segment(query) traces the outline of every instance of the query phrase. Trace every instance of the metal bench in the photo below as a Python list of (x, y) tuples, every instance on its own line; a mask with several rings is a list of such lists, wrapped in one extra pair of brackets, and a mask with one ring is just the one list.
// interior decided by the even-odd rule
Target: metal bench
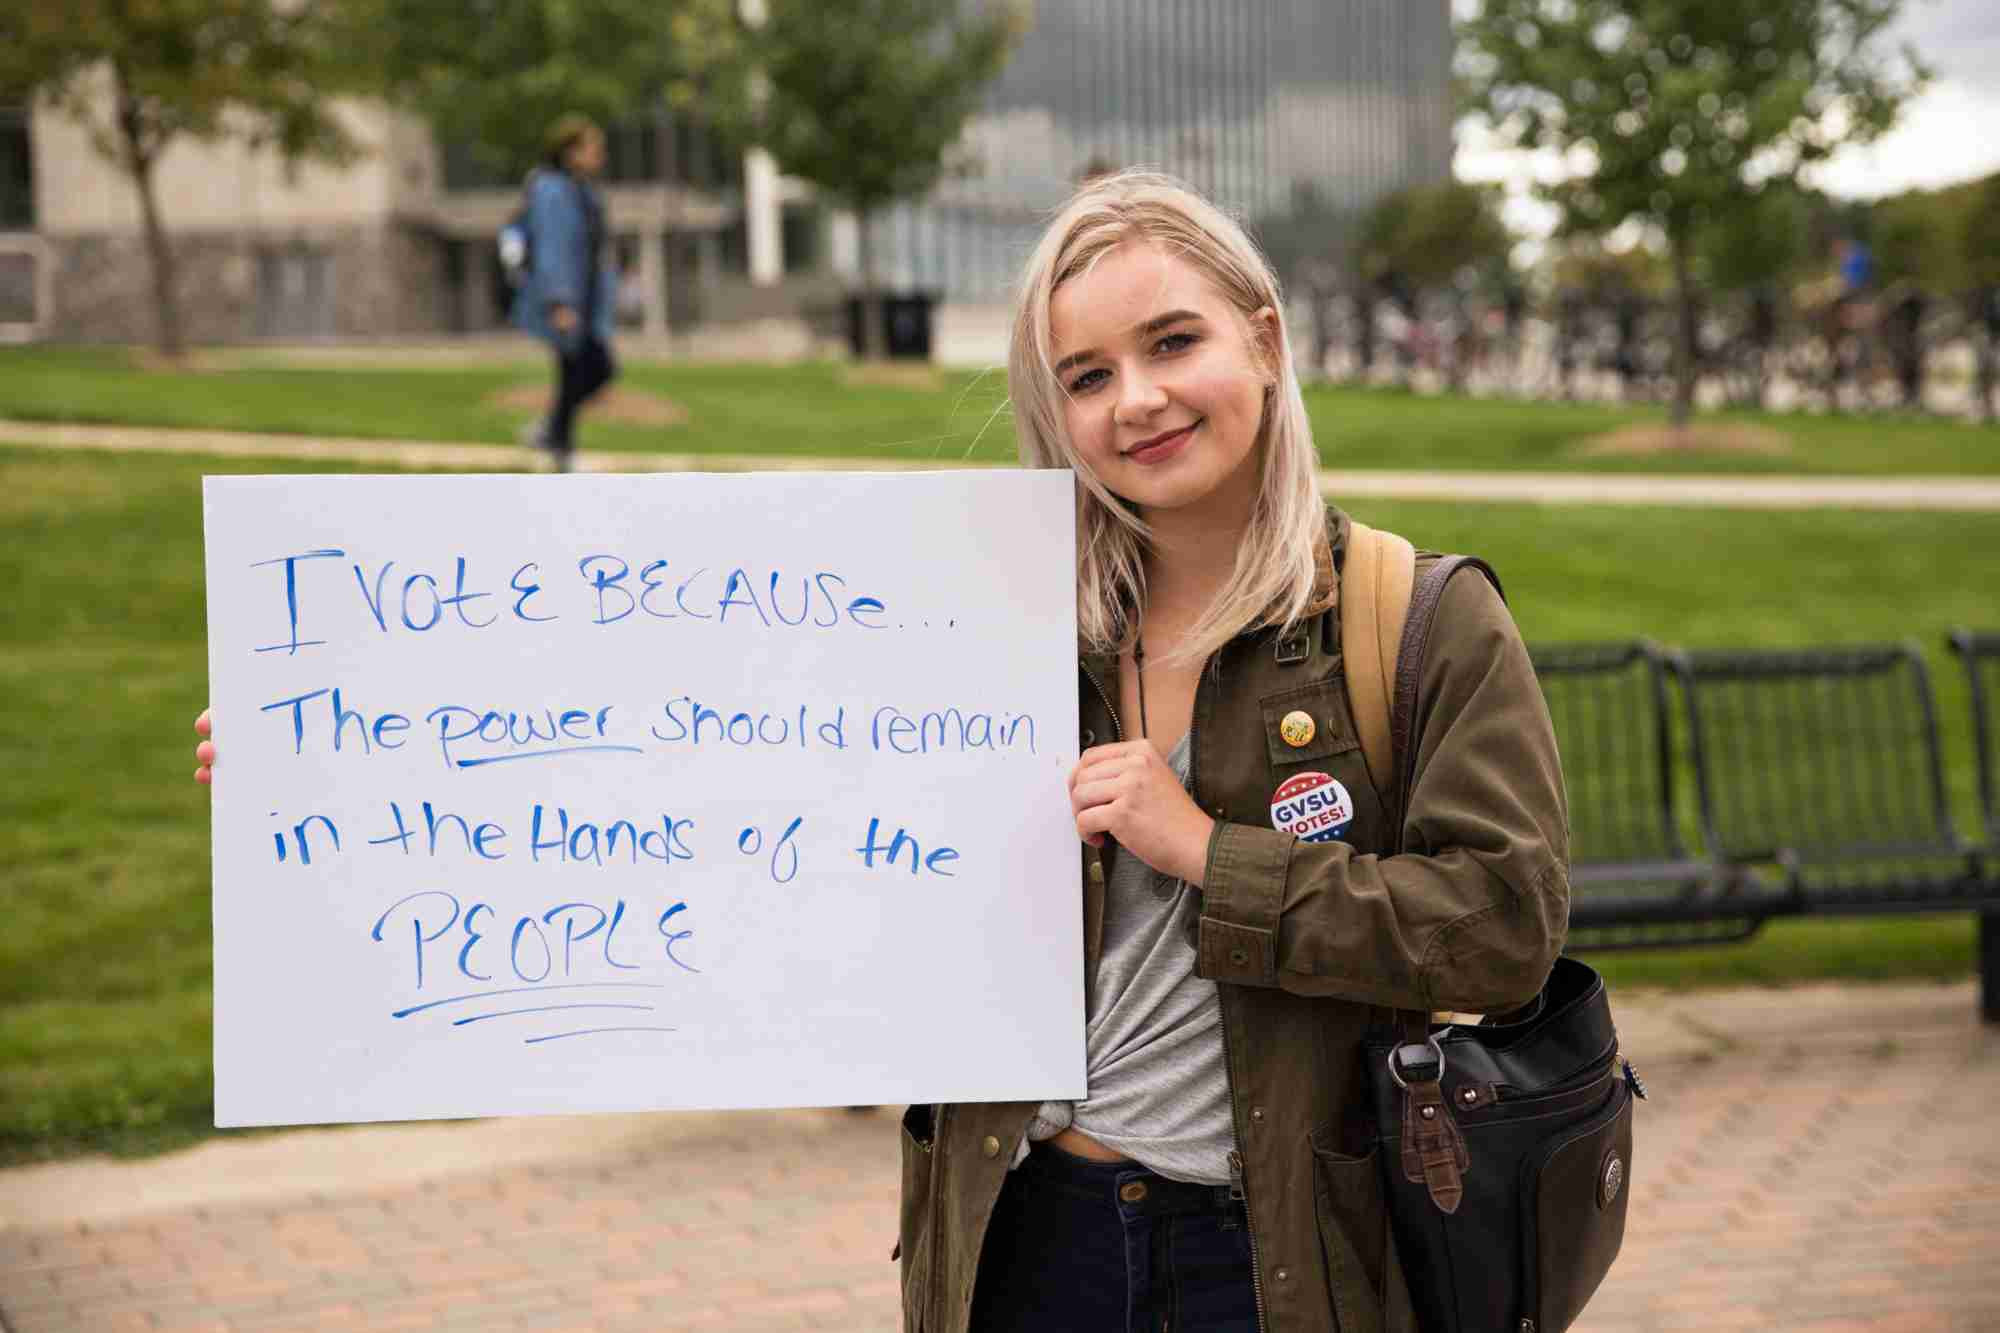
[(1686, 697), (1696, 767), (1706, 775), (1701, 797), (1716, 856), (1754, 871), (1780, 895), (1779, 912), (1874, 913), (1972, 909), (1989, 897), (1971, 848), (1952, 827), (1945, 791), (1933, 697), (1925, 664), (1914, 646), (1675, 654), (1669, 661)]
[[(1690, 848), (1686, 831), (1699, 817), (1682, 804), (1682, 772), (1677, 770), (1665, 667), (1659, 649), (1645, 642), (1530, 646), (1531, 657), (1549, 707), (1564, 765), (1571, 826), (1571, 948), (1594, 949), (1721, 943), (1746, 938), (1757, 930), (1771, 908), (1741, 871)], [(1690, 776), (1698, 789), (1704, 777), (1697, 768)]]
[[(1911, 645), (1769, 651), (1665, 652), (1647, 643), (1530, 646), (1562, 755), (1571, 821), (1571, 947), (1583, 950), (1739, 941), (1776, 916), (1961, 911), (1981, 913), (1982, 1015), (2000, 1023), (2000, 739), (1992, 712), (2000, 693), (2000, 635), (1960, 631), (1951, 638), (1970, 676), (1985, 844), (1975, 849), (1953, 827), (1945, 786), (1935, 705), (1925, 661)], [(1671, 704), (1677, 692), (1686, 706), (1682, 722)]]
[[(1949, 634), (1949, 642), (1966, 672), (1973, 734), (1977, 758), (1979, 800), (1984, 829), (1979, 869), (1982, 883), (2000, 899), (2000, 731), (1995, 728), (1994, 708), (2000, 697), (2000, 632), (1959, 629)], [(2000, 909), (1991, 908), (1981, 913), (1979, 950), (1982, 977), (2000, 975)], [(1989, 983), (1983, 989), (1983, 1018), (2000, 1024), (2000, 987)]]

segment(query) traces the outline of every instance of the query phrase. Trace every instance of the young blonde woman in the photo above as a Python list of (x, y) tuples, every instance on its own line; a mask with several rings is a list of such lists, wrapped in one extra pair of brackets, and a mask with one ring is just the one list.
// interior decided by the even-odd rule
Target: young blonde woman
[[(1566, 820), (1554, 738), (1530, 664), (1503, 603), (1483, 577), (1452, 578), (1440, 604), (1421, 681), (1401, 842), (1369, 777), (1346, 692), (1337, 613), (1349, 522), (1318, 496), (1311, 432), (1288, 357), (1277, 281), (1240, 227), (1206, 201), (1166, 178), (1132, 172), (1092, 182), (1060, 211), (1030, 259), (1021, 287), (1008, 369), (1023, 463), (1077, 474), (1081, 758), (1069, 782), (1081, 847), (1088, 1089), (1084, 1101), (912, 1107), (904, 1122), (900, 1252), (905, 1327), (913, 1333), (1001, 1330), (1244, 1330), (1396, 1332), (1415, 1328), (1381, 1196), (1361, 1039), (1397, 1011), (1510, 1009), (1537, 992), (1562, 942), (1567, 914)], [(1316, 797), (1310, 832), (1282, 811)], [(214, 746), (197, 747), (204, 781)]]
[[(1366, 766), (1346, 696), (1337, 609), (1349, 521), (1319, 498), (1310, 428), (1288, 356), (1277, 281), (1239, 225), (1170, 179), (1129, 172), (1087, 184), (1055, 217), (1029, 261), (1018, 295), (1008, 374), (1023, 463), (1077, 474), (1081, 756), (1069, 784), (1082, 850), (1088, 1092), (1083, 1102), (912, 1107), (905, 1120), (900, 1252), (906, 1330), (1391, 1330), (1415, 1328), (1381, 1196), (1361, 1038), (1401, 1010), (1501, 1011), (1535, 995), (1560, 948), (1567, 916), (1566, 813), (1554, 739), (1532, 668), (1502, 601), (1482, 576), (1453, 577), (1439, 606), (1421, 683), (1402, 853)], [(1301, 793), (1322, 817), (1305, 837), (1286, 830)]]

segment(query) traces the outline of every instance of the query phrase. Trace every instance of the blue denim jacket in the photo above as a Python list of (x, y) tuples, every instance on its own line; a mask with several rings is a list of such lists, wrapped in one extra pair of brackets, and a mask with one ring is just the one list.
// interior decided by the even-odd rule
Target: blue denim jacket
[[(585, 284), (589, 262), (588, 222), (582, 192), (592, 187), (565, 173), (547, 169), (536, 171), (529, 181), (526, 223), (532, 246), (532, 268), (518, 288), (511, 314), (512, 322), (527, 333), (559, 347), (566, 342), (548, 321), (550, 305), (562, 304), (581, 312), (585, 305)], [(595, 274), (596, 296), (592, 330), (602, 342), (610, 343), (616, 306), (616, 275), (610, 265), (602, 265)]]

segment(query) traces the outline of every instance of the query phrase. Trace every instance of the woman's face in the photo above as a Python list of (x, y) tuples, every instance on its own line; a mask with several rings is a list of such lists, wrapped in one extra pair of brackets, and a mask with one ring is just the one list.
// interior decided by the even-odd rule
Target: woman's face
[(586, 176), (596, 176), (602, 169), (606, 160), (606, 143), (603, 134), (596, 130), (589, 130), (579, 136), (566, 153), (569, 169), (576, 174)]
[(1202, 272), (1152, 241), (1134, 240), (1105, 253), (1091, 269), (1057, 288), (1050, 305), (1057, 380), (1066, 396), (1064, 414), (1071, 441), (1085, 466), (1113, 493), (1149, 512), (1216, 506), (1217, 512), (1247, 517), (1260, 485), (1259, 437), (1270, 373), (1252, 340), (1254, 329), (1274, 338), (1277, 316), (1267, 307), (1247, 321)]

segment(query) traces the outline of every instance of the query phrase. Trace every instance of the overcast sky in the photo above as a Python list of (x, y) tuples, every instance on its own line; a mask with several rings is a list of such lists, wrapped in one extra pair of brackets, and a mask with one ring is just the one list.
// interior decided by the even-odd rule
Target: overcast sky
[(1910, 42), (1936, 75), (1930, 89), (1907, 109), (1899, 126), (1873, 146), (1848, 150), (1821, 170), (1820, 186), (1842, 196), (1873, 197), (1913, 187), (1934, 187), (1981, 176), (2000, 168), (2000, 0), (1910, 0), (1898, 27), (1898, 38)]
[[(2000, 171), (2000, 0), (1908, 0), (1893, 40), (1909, 42), (1935, 73), (1926, 93), (1907, 107), (1898, 126), (1871, 147), (1847, 149), (1818, 169), (1814, 181), (1822, 188), (1842, 197), (1871, 198), (1911, 188), (1934, 188)], [(1507, 181), (1511, 193), (1524, 190), (1535, 169), (1519, 155), (1494, 153), (1461, 125), (1457, 170), (1466, 179)], [(1545, 229), (1545, 211), (1519, 198), (1508, 210), (1510, 221), (1528, 231)]]

